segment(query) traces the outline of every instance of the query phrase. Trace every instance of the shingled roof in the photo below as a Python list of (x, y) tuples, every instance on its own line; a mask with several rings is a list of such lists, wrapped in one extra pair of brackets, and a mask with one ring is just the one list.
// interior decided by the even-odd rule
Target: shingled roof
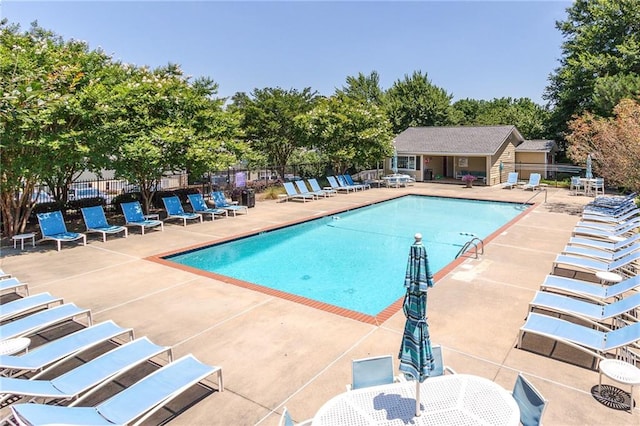
[(523, 152), (551, 152), (557, 150), (557, 143), (553, 140), (524, 140), (521, 144), (517, 146), (516, 151)]
[(395, 137), (395, 145), (398, 153), (414, 153), (454, 155), (494, 155), (513, 132), (517, 141), (523, 141), (523, 138), (515, 127), (516, 126), (466, 126), (444, 127), (410, 127)]

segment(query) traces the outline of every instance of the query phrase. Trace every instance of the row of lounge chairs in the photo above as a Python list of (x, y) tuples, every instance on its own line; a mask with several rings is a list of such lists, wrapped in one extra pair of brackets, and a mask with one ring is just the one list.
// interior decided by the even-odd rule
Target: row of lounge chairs
[[(68, 232), (62, 213), (58, 211), (37, 214), (42, 237), (39, 241), (55, 241), (57, 245), (57, 250), (60, 251), (62, 242), (82, 240), (83, 245), (86, 245), (87, 233), (100, 233), (105, 243), (107, 235), (123, 233), (125, 238), (129, 235), (127, 227), (138, 227), (144, 236), (145, 230), (159, 227), (160, 231), (164, 231), (164, 222), (157, 219), (157, 215), (145, 215), (139, 200), (121, 204), (125, 222), (124, 226), (109, 224), (102, 206), (97, 206), (81, 208), (81, 212), (86, 228), (86, 233)], [(217, 216), (228, 216), (230, 212), (234, 216), (239, 212), (248, 213), (247, 206), (232, 205), (226, 199), (222, 192), (216, 191), (211, 194), (215, 207), (209, 207), (206, 203), (202, 194), (189, 194), (188, 198), (192, 208), (193, 212), (186, 212), (177, 196), (166, 197), (162, 199), (167, 215), (166, 220), (181, 219), (185, 227), (188, 220), (203, 221), (203, 216), (209, 215), (212, 221)]]
[[(216, 374), (218, 391), (224, 391), (222, 367), (203, 364), (190, 354), (174, 361), (172, 348), (155, 344), (146, 337), (136, 338), (132, 329), (120, 327), (112, 321), (93, 324), (90, 311), (45, 293), (29, 296), (28, 285), (0, 271), (0, 293), (4, 296), (16, 293), (14, 300), (0, 305), (3, 317), (0, 334), (4, 343), (11, 339), (24, 339), (46, 330), (52, 330), (67, 322), (84, 317), (86, 325), (77, 322), (76, 330), (24, 352), (12, 355), (0, 355), (0, 404), (10, 405), (11, 413), (0, 422), (35, 425), (46, 424), (85, 425), (140, 424), (164, 406), (204, 379)], [(131, 379), (121, 380), (128, 374), (137, 381), (114, 394), (116, 381), (121, 384)], [(139, 379), (141, 365), (163, 365)], [(96, 358), (90, 355), (105, 344), (110, 346)], [(77, 366), (77, 359), (88, 359), (86, 362)], [(21, 289), (26, 294), (19, 298)], [(64, 401), (65, 406), (57, 405)]]
[(284, 186), (286, 193), (285, 201), (292, 200), (310, 201), (337, 195), (338, 191), (347, 193), (361, 190), (370, 189), (370, 185), (365, 183), (355, 183), (350, 175), (339, 175), (337, 176), (328, 176), (327, 179), (330, 186), (321, 188), (316, 178), (306, 180), (306, 184), (304, 180), (297, 180), (294, 182), (284, 182)]
[[(530, 311), (525, 323), (520, 330), (518, 347), (522, 347), (523, 336), (528, 333), (553, 339), (592, 355), (598, 361), (614, 355), (634, 364), (640, 361), (640, 275), (638, 271), (640, 256), (640, 209), (635, 204), (635, 193), (627, 197), (614, 197), (600, 196), (585, 207), (582, 217), (563, 252), (556, 257), (552, 274), (547, 276), (530, 304)], [(577, 279), (577, 273), (605, 276), (603, 272), (618, 274), (618, 282), (608, 285), (603, 280), (599, 283)], [(574, 273), (573, 277), (556, 275), (557, 268)], [(626, 222), (628, 229), (624, 232), (619, 232), (619, 227)], [(560, 316), (545, 315), (537, 310)], [(601, 231), (593, 234), (592, 229)]]

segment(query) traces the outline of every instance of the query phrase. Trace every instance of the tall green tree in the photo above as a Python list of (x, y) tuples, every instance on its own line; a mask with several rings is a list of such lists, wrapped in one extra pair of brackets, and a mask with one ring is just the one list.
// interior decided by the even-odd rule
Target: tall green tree
[(266, 157), (269, 164), (277, 167), (281, 175), (284, 176), (285, 169), (295, 151), (305, 146), (303, 136), (299, 127), (296, 123), (296, 117), (309, 111), (313, 108), (318, 98), (317, 94), (309, 88), (299, 91), (295, 89), (287, 90), (279, 88), (267, 88), (263, 89), (255, 89), (249, 97), (239, 93), (234, 98), (238, 103), (233, 107), (242, 113), (241, 124), (247, 142), (254, 152), (262, 152)]
[(409, 127), (420, 126), (443, 126), (455, 123), (455, 111), (451, 105), (452, 96), (443, 89), (432, 84), (427, 75), (420, 71), (416, 71), (410, 76), (406, 74), (403, 80), (397, 80), (386, 93), (385, 100), (385, 106), (394, 133), (398, 134)]
[(357, 76), (348, 76), (346, 79), (346, 85), (336, 91), (336, 95), (346, 97), (364, 102), (371, 103), (378, 105), (382, 105), (383, 101), (384, 93), (380, 85), (380, 79), (379, 74), (375, 71), (373, 71), (367, 76), (360, 72)]
[(593, 113), (600, 116), (605, 117), (612, 116), (616, 105), (623, 99), (634, 99), (640, 101), (640, 74), (618, 74), (616, 75), (603, 77), (597, 79), (594, 87), (593, 104)]
[(10, 236), (23, 231), (35, 202), (31, 195), (40, 182), (48, 182), (50, 187), (57, 190), (57, 198), (65, 200), (67, 186), (74, 174), (91, 164), (92, 150), (101, 133), (96, 124), (96, 111), (91, 103), (86, 101), (84, 94), (96, 81), (100, 70), (110, 59), (100, 51), (90, 51), (85, 43), (72, 40), (66, 41), (34, 23), (28, 31), (21, 32), (19, 26), (7, 24), (6, 20), (0, 23), (0, 142), (2, 149), (0, 191), (0, 204), (5, 235)]
[(225, 168), (236, 162), (236, 154), (242, 150), (239, 140), (238, 115), (222, 110), (222, 100), (216, 99), (217, 85), (211, 79), (199, 79), (192, 83), (174, 63), (153, 70), (122, 65), (125, 78), (111, 90), (111, 96), (105, 99), (103, 107), (109, 109), (114, 132), (118, 140), (111, 140), (112, 146), (111, 163), (117, 176), (139, 185), (145, 210), (149, 209), (153, 193), (158, 187), (164, 173), (187, 171), (200, 174), (212, 169)]
[(315, 148), (327, 158), (333, 166), (334, 170), (344, 172), (351, 167), (362, 167), (372, 165), (393, 153), (392, 139), (393, 135), (390, 125), (383, 109), (375, 104), (350, 98), (345, 95), (337, 95), (326, 99), (319, 100), (315, 108), (306, 114), (299, 116), (297, 122), (303, 128), (308, 145)]
[(453, 107), (460, 112), (462, 119), (458, 124), (465, 125), (514, 125), (526, 139), (542, 139), (550, 136), (548, 128), (549, 111), (543, 107), (538, 105), (528, 98), (496, 98), (490, 101), (465, 99), (454, 103)]
[(640, 74), (640, 3), (636, 0), (576, 0), (567, 10), (567, 20), (556, 22), (556, 27), (562, 34), (565, 40), (562, 45), (562, 55), (559, 66), (550, 77), (550, 82), (545, 92), (545, 98), (553, 105), (552, 128), (560, 139), (567, 133), (567, 124), (573, 117), (594, 109), (594, 92), (598, 79), (624, 74)]

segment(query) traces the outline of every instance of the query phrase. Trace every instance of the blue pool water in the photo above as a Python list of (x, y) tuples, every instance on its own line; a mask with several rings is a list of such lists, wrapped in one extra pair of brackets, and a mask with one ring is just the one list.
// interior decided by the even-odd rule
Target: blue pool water
[(470, 237), (459, 233), (472, 233), (483, 239), (520, 214), (523, 208), (519, 204), (419, 196), (407, 196), (385, 202), (228, 242), (166, 257), (170, 261), (208, 271), (374, 316), (404, 295), (403, 285), (409, 251), (415, 233), (421, 233), (429, 258), (430, 266), (434, 274), (455, 259), (456, 254)]

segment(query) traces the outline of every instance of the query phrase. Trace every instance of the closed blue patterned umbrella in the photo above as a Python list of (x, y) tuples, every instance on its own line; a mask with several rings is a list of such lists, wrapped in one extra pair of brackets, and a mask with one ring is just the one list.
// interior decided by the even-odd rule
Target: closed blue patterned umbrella
[(586, 169), (585, 178), (590, 179), (594, 178), (593, 177), (592, 168), (592, 161), (591, 154), (588, 154), (586, 162)]
[(400, 363), (399, 370), (416, 379), (416, 416), (420, 416), (420, 383), (429, 376), (431, 371), (434, 367), (434, 363), (430, 340), (426, 314), (427, 306), (427, 288), (434, 286), (433, 277), (430, 271), (426, 250), (422, 243), (422, 234), (416, 234), (414, 243), (411, 247), (404, 284), (407, 290), (403, 305), (403, 310), (407, 319), (405, 325), (402, 342), (399, 354)]

